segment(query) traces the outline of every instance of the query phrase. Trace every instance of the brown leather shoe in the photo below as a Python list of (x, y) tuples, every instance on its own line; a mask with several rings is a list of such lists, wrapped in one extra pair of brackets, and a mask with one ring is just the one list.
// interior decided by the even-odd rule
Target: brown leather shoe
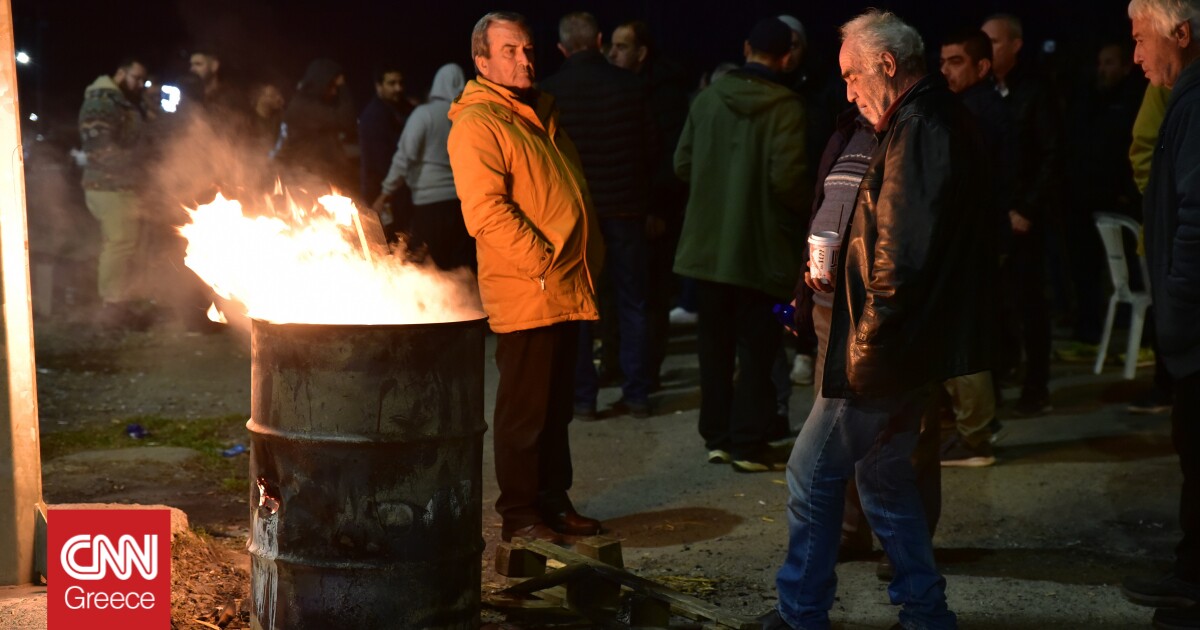
[(564, 542), (559, 534), (544, 523), (533, 523), (535, 524), (512, 530), (506, 528), (502, 528), (501, 538), (505, 542), (511, 542), (511, 538), (523, 538), (528, 540), (537, 539), (556, 544)]
[(572, 508), (557, 514), (544, 514), (543, 517), (546, 524), (554, 531), (565, 535), (580, 536), (598, 535), (601, 531), (601, 521), (586, 517), (580, 514)]

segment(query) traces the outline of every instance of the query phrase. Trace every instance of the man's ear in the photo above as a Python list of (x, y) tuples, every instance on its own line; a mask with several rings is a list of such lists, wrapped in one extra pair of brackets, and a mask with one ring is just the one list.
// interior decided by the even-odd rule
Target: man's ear
[(596, 48), (602, 51), (603, 47), (603, 33), (597, 33), (596, 40)]
[(1176, 28), (1172, 35), (1181, 49), (1186, 49), (1191, 45), (1192, 31), (1190, 22), (1186, 21), (1176, 27)]
[(639, 65), (644, 63), (648, 56), (648, 47), (642, 45), (638, 46), (637, 53), (637, 57)]
[(562, 43), (559, 43), (555, 46), (557, 46), (558, 50), (562, 53), (564, 57), (568, 57), (571, 55)]
[(486, 77), (487, 73), (488, 63), (488, 59), (482, 56), (475, 56), (474, 61), (476, 68), (477, 74)]
[(1014, 55), (1019, 53), (1023, 46), (1023, 39), (1019, 38), (1014, 38)]
[(882, 72), (890, 78), (894, 78), (896, 74), (897, 68), (895, 57), (889, 52), (884, 52), (880, 54), (879, 61)]
[(744, 56), (747, 60), (751, 57), (752, 49), (747, 39), (744, 43)]
[(978, 78), (983, 79), (991, 72), (992, 66), (992, 61), (985, 58), (978, 61), (976, 65)]
[(210, 58), (211, 70), (213, 74), (219, 73), (220, 64), (219, 60)]

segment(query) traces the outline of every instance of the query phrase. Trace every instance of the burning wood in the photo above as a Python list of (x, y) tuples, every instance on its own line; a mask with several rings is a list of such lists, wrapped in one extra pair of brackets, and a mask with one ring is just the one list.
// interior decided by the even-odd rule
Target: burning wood
[(185, 263), (221, 297), (243, 305), (249, 317), (280, 323), (402, 324), (465, 321), (482, 316), (474, 277), (465, 269), (445, 274), (434, 267), (406, 261), (403, 246), (390, 249), (376, 217), (362, 214), (348, 198), (336, 194), (319, 197), (312, 207), (305, 208), (283, 189), (248, 212), (241, 202), (218, 195), (212, 202), (187, 211), (192, 221), (178, 229), (188, 242)]

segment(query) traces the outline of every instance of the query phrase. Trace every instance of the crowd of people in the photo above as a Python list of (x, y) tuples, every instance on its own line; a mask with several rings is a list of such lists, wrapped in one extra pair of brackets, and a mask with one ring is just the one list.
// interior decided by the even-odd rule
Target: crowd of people
[[(1166, 578), (1126, 580), (1122, 592), (1135, 603), (1156, 606), (1155, 623), (1168, 628), (1200, 628), (1200, 498), (1197, 494), (1196, 378), (1200, 373), (1200, 302), (1199, 111), (1200, 1), (1134, 0), (1129, 5), (1134, 47), (1116, 40), (1098, 49), (1093, 80), (1070, 94), (1024, 55), (1020, 18), (1002, 13), (954, 32), (931, 48), (914, 28), (893, 13), (870, 10), (843, 25), (836, 69), (813, 67), (803, 21), (787, 14), (758, 20), (744, 42), (744, 64), (719, 68), (695, 91), (677, 65), (656, 50), (648, 24), (629, 20), (606, 35), (592, 14), (572, 12), (558, 22), (562, 68), (545, 79), (535, 74), (532, 29), (519, 13), (491, 12), (477, 22), (469, 40), (476, 78), (452, 63), (438, 69), (426, 103), (410, 102), (399, 66), (381, 66), (374, 74), (375, 95), (356, 117), (339, 63), (314, 60), (286, 105), (277, 86), (261, 85), (242, 98), (222, 80), (218, 55), (196, 51), (182, 92), (210, 117), (233, 121), (286, 176), (350, 191), (433, 265), (475, 269), (500, 371), (493, 428), (502, 537), (551, 540), (602, 532), (603, 523), (578, 513), (571, 500), (570, 421), (652, 416), (672, 318), (695, 315), (701, 396), (698, 426), (704, 461), (745, 473), (787, 471), (788, 549), (777, 578), (779, 604), (761, 619), (764, 628), (829, 628), (837, 561), (871, 552), (873, 532), (887, 553), (888, 592), (904, 628), (956, 628), (930, 543), (940, 514), (940, 467), (994, 465), (1003, 385), (1020, 386), (1012, 411), (1027, 416), (1049, 413), (1052, 316), (1060, 302), (1073, 303), (1073, 349), (1094, 352), (1101, 335), (1105, 252), (1092, 221), (1095, 212), (1120, 213), (1144, 223), (1157, 356), (1155, 388), (1135, 403), (1137, 411), (1172, 409), (1172, 431), (1184, 475), (1178, 560)], [(116, 318), (127, 318), (136, 302), (137, 246), (144, 196), (128, 173), (155, 122), (142, 96), (148, 68), (132, 58), (88, 87), (80, 117), (87, 205), (102, 227), (99, 293)], [(788, 426), (792, 383), (813, 384), (816, 399), (801, 428)], [(833, 273), (817, 272), (806, 241), (815, 234), (834, 235)], [(623, 395), (612, 409), (597, 409), (597, 391), (605, 383), (619, 383)], [(344, 147), (357, 136), (359, 174)], [(772, 445), (792, 436), (795, 444), (785, 458)]]

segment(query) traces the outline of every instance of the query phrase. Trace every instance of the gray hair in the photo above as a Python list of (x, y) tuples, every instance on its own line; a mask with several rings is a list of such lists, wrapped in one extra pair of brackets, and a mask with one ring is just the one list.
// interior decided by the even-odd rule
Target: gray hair
[(490, 58), (490, 46), (487, 35), (488, 28), (495, 22), (507, 22), (517, 24), (527, 33), (531, 33), (530, 27), (525, 17), (519, 13), (504, 11), (495, 11), (485, 15), (477, 22), (472, 31), (471, 44), (472, 58), (477, 57)]
[(853, 49), (858, 56), (872, 61), (872, 65), (868, 69), (874, 71), (878, 68), (877, 61), (880, 55), (885, 52), (890, 53), (896, 60), (898, 74), (918, 75), (924, 72), (925, 66), (923, 40), (917, 31), (894, 14), (871, 9), (867, 12), (851, 20), (842, 26), (840, 30), (843, 43), (853, 41)]
[(1004, 23), (1007, 27), (1009, 31), (1009, 36), (1013, 39), (1023, 39), (1023, 25), (1019, 18), (1009, 13), (995, 13), (988, 16), (983, 23), (994, 21), (999, 21)]
[(566, 49), (568, 53), (572, 53), (596, 47), (597, 38), (600, 32), (598, 23), (592, 14), (580, 11), (567, 14), (559, 22), (559, 39), (562, 46)]
[(1148, 18), (1161, 36), (1170, 37), (1172, 33), (1181, 23), (1188, 22), (1191, 26), (1194, 38), (1200, 29), (1200, 0), (1132, 0), (1128, 6), (1128, 14), (1130, 18), (1141, 17)]

